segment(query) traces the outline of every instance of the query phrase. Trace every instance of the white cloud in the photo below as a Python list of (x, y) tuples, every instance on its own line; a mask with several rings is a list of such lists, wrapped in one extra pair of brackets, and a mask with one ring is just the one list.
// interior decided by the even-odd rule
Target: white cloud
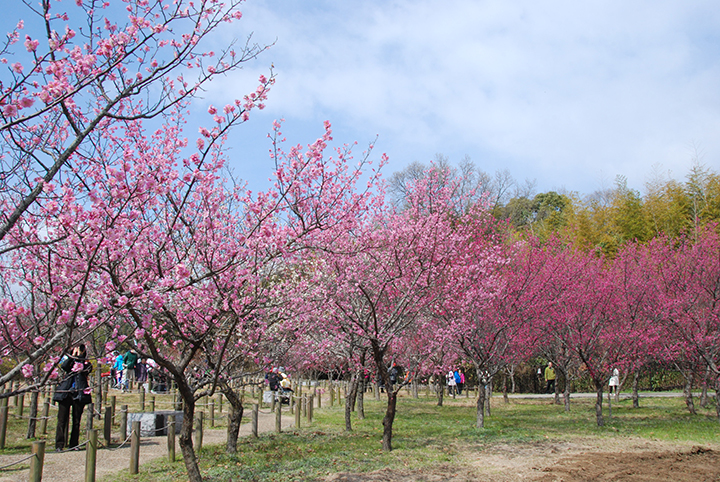
[[(602, 176), (626, 175), (633, 187), (640, 188), (656, 163), (683, 177), (693, 155), (688, 147), (693, 141), (703, 147), (706, 164), (717, 168), (720, 143), (717, 136), (720, 119), (718, 44), (720, 14), (714, 2), (574, 2), (566, 1), (484, 2), (376, 1), (348, 2), (285, 0), (249, 0), (240, 27), (255, 30), (255, 40), (278, 43), (239, 76), (217, 84), (211, 98), (248, 85), (273, 62), (279, 79), (269, 99), (267, 112), (255, 119), (268, 131), (270, 118), (287, 117), (289, 126), (310, 137), (298, 140), (306, 143), (319, 133), (322, 120), (330, 119), (345, 142), (367, 142), (380, 133), (379, 148), (391, 156), (391, 168), (399, 169), (412, 160), (430, 160), (437, 151), (457, 160), (466, 153), (489, 172), (507, 166), (516, 178), (537, 178), (541, 191), (563, 186), (585, 192), (593, 190)], [(264, 152), (268, 143), (260, 138)]]

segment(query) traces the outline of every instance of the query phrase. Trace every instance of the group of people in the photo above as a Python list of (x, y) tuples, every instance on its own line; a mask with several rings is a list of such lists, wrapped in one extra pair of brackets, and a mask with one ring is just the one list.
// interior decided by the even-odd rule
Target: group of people
[(293, 393), (292, 387), (292, 383), (290, 379), (290, 375), (286, 373), (284, 367), (273, 367), (270, 371), (266, 373), (265, 380), (268, 385), (269, 390), (276, 393), (278, 400), (282, 403), (289, 403), (291, 393)]
[(292, 392), (292, 383), (289, 374), (286, 373), (284, 367), (274, 367), (266, 374), (265, 379), (271, 391), (288, 391)]
[[(554, 393), (555, 389), (556, 374), (552, 362), (549, 362), (544, 372), (544, 377), (546, 385), (545, 393)], [(620, 387), (620, 374), (618, 368), (613, 368), (612, 375), (609, 380), (609, 393), (617, 393)], [(540, 367), (537, 372), (540, 373)]]
[[(58, 407), (55, 447), (56, 451), (78, 447), (81, 420), (85, 405), (92, 403), (92, 389), (88, 382), (88, 377), (94, 368), (87, 358), (87, 351), (84, 344), (79, 344), (71, 349), (69, 353), (61, 357), (58, 364), (62, 372), (53, 396), (53, 401)], [(140, 358), (136, 350), (131, 349), (122, 355), (115, 352), (115, 362), (111, 369), (111, 375), (113, 379), (115, 388), (119, 388), (125, 391), (129, 390), (130, 384), (135, 381), (141, 384), (141, 389), (151, 378), (152, 370), (158, 371), (155, 375), (155, 390), (166, 391), (166, 381), (155, 363), (150, 364), (147, 358)]]
[(457, 395), (461, 395), (465, 384), (465, 377), (464, 372), (460, 369), (456, 370), (450, 370), (446, 376), (446, 381), (448, 389), (448, 395), (452, 396)]
[(167, 382), (166, 377), (153, 360), (144, 357), (140, 357), (136, 350), (130, 349), (124, 355), (114, 351), (115, 360), (110, 375), (113, 381), (113, 388), (119, 389), (125, 392), (129, 391), (132, 383), (137, 383), (140, 390), (156, 392), (163, 392), (167, 390)]

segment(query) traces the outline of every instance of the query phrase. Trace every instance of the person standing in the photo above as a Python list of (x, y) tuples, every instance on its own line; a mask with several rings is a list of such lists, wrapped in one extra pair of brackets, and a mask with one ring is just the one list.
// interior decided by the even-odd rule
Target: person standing
[(138, 390), (148, 392), (147, 386), (148, 376), (148, 367), (147, 363), (146, 358), (142, 358), (136, 363), (135, 370), (135, 378), (138, 384)]
[[(86, 349), (83, 343), (72, 349), (69, 355), (64, 355), (60, 361), (60, 367), (64, 373), (64, 377), (56, 387), (52, 400), (58, 404), (57, 425), (56, 429), (55, 446), (56, 451), (62, 451), (65, 447), (72, 448), (78, 447), (80, 424), (85, 404), (92, 403), (92, 397), (88, 382), (88, 375), (92, 370), (92, 366), (86, 359)], [(72, 413), (72, 428), (68, 440), (68, 430), (71, 411)]]
[(450, 370), (446, 376), (446, 380), (448, 388), (448, 394), (449, 396), (453, 396), (454, 399), (456, 395), (456, 387), (457, 387), (455, 379), (453, 370)]
[(453, 378), (454, 376), (456, 386), (457, 394), (460, 395), (462, 394), (462, 390), (463, 386), (461, 375), (459, 370), (455, 370), (453, 373)]
[(116, 352), (117, 354), (113, 367), (115, 372), (114, 387), (118, 389), (122, 389), (123, 373), (123, 358), (122, 354)]
[(135, 367), (137, 363), (139, 357), (137, 352), (132, 348), (123, 356), (123, 391), (130, 391), (132, 387), (131, 385), (135, 380)]
[(546, 382), (546, 393), (553, 393), (555, 390), (555, 386), (556, 374), (551, 361), (546, 368), (544, 373), (544, 377)]
[(613, 394), (611, 393), (617, 394), (619, 387), (620, 383), (619, 382), (619, 370), (616, 368), (614, 368), (610, 379), (609, 382), (610, 393)]

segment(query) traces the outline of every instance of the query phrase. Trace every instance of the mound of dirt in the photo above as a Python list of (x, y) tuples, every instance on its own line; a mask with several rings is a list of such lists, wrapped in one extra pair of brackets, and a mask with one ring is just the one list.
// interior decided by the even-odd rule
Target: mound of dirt
[(534, 480), (541, 482), (619, 481), (647, 481), (670, 480), (678, 482), (720, 481), (720, 452), (700, 447), (693, 447), (689, 452), (590, 453), (561, 458), (553, 465), (543, 469), (544, 474)]

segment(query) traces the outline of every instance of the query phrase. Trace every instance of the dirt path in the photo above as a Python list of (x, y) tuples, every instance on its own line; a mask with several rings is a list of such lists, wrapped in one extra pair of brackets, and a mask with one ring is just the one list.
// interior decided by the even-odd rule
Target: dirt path
[[(56, 453), (52, 451), (52, 441), (49, 440), (44, 462), (42, 482), (57, 482), (80, 481), (85, 480), (85, 464), (86, 454), (85, 450)], [(124, 470), (129, 470), (130, 456), (129, 442), (125, 447), (114, 449), (99, 449), (97, 455), (96, 478), (101, 481), (104, 476)], [(141, 438), (140, 455), (140, 465), (157, 458), (167, 457), (167, 438), (163, 436), (157, 437), (145, 437)], [(29, 477), (28, 461), (0, 472), (0, 482), (27, 482)], [(203, 433), (203, 445), (223, 444), (226, 440), (226, 429), (205, 429)], [(275, 431), (275, 415), (267, 410), (262, 410), (259, 415), (258, 424), (258, 431), (262, 433)], [(26, 458), (28, 454), (0, 456), (0, 466), (5, 466), (13, 462)], [(294, 426), (294, 417), (284, 410), (282, 420), (283, 429)], [(240, 426), (240, 437), (251, 435), (251, 424), (247, 422)], [(180, 447), (176, 445), (176, 458), (181, 459)], [(251, 412), (246, 411), (243, 420), (249, 421)]]

